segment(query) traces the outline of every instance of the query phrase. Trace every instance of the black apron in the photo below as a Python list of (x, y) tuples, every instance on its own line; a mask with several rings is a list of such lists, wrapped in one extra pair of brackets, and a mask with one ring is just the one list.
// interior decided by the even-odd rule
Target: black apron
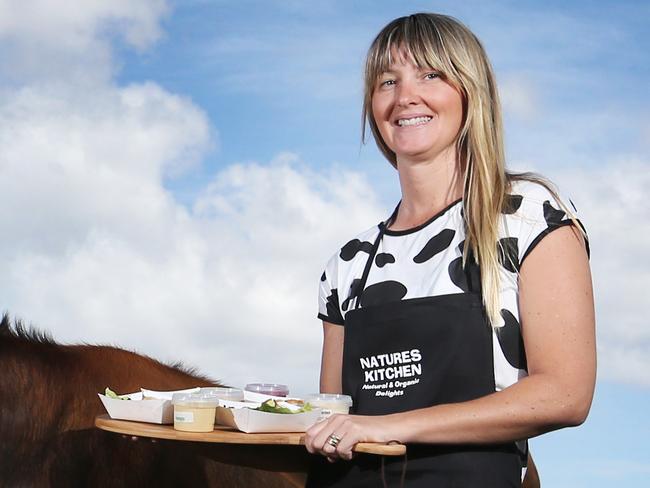
[[(370, 269), (386, 227), (382, 221), (354, 299), (354, 309), (346, 313), (342, 377), (343, 393), (353, 396), (352, 413), (362, 415), (384, 415), (441, 404), (468, 401), (495, 392), (493, 361), (492, 330), (486, 319), (480, 293), (480, 277), (477, 266), (467, 266), (465, 270), (470, 292), (397, 301), (363, 307), (363, 291)], [(329, 464), (323, 456), (314, 456), (306, 487), (364, 487), (401, 486), (403, 477), (405, 487), (475, 488), (521, 487), (522, 457), (515, 442), (492, 445), (435, 445), (413, 444), (407, 446), (407, 459), (358, 454), (351, 462), (341, 461)]]

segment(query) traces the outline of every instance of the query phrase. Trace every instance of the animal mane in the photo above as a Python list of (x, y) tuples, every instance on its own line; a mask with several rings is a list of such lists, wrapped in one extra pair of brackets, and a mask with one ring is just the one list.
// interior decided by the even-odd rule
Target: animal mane
[[(199, 372), (198, 368), (186, 365), (181, 361), (176, 361), (174, 362), (163, 362), (163, 364), (171, 368), (182, 372), (188, 375), (196, 377), (217, 384), (221, 385), (221, 381), (218, 380), (216, 381), (209, 377)], [(156, 359), (150, 358), (156, 361)]]
[(37, 343), (44, 344), (59, 345), (48, 332), (40, 330), (31, 325), (27, 326), (19, 319), (14, 319), (13, 324), (12, 324), (8, 314), (4, 312), (0, 326), (0, 340), (4, 337), (11, 337)]

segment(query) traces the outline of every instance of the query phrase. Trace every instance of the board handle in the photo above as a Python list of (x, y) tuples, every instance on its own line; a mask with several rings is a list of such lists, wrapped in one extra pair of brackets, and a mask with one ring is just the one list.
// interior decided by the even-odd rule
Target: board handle
[(402, 456), (406, 454), (406, 447), (404, 444), (396, 443), (391, 444), (369, 443), (357, 443), (353, 449), (353, 452), (390, 456)]

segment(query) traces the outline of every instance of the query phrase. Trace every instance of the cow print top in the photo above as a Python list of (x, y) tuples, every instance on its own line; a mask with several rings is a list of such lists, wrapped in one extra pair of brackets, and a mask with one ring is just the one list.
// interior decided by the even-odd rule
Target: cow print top
[[(462, 267), (462, 252), (465, 236), (462, 214), (462, 201), (458, 200), (423, 224), (412, 229), (396, 231), (387, 229), (381, 241), (358, 304), (354, 298), (366, 263), (379, 230), (377, 224), (349, 241), (329, 260), (320, 281), (318, 317), (327, 322), (344, 326), (346, 314), (356, 306), (362, 307), (394, 301), (468, 292), (472, 275), (478, 275), (478, 269), (464, 271)], [(503, 327), (493, 330), (495, 384), (498, 391), (513, 384), (526, 375), (527, 365), (519, 323), (517, 272), (525, 259), (542, 238), (555, 229), (573, 222), (547, 189), (538, 183), (526, 181), (514, 181), (502, 212), (500, 231), (501, 288), (500, 292)], [(569, 200), (572, 209), (576, 215), (574, 204)]]

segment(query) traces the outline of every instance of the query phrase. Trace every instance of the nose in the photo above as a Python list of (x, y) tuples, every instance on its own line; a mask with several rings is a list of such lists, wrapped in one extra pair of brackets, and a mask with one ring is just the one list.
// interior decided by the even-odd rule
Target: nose
[(403, 106), (407, 106), (413, 104), (417, 104), (419, 99), (417, 88), (415, 84), (412, 80), (402, 79), (398, 86), (397, 97), (397, 101), (398, 105)]

